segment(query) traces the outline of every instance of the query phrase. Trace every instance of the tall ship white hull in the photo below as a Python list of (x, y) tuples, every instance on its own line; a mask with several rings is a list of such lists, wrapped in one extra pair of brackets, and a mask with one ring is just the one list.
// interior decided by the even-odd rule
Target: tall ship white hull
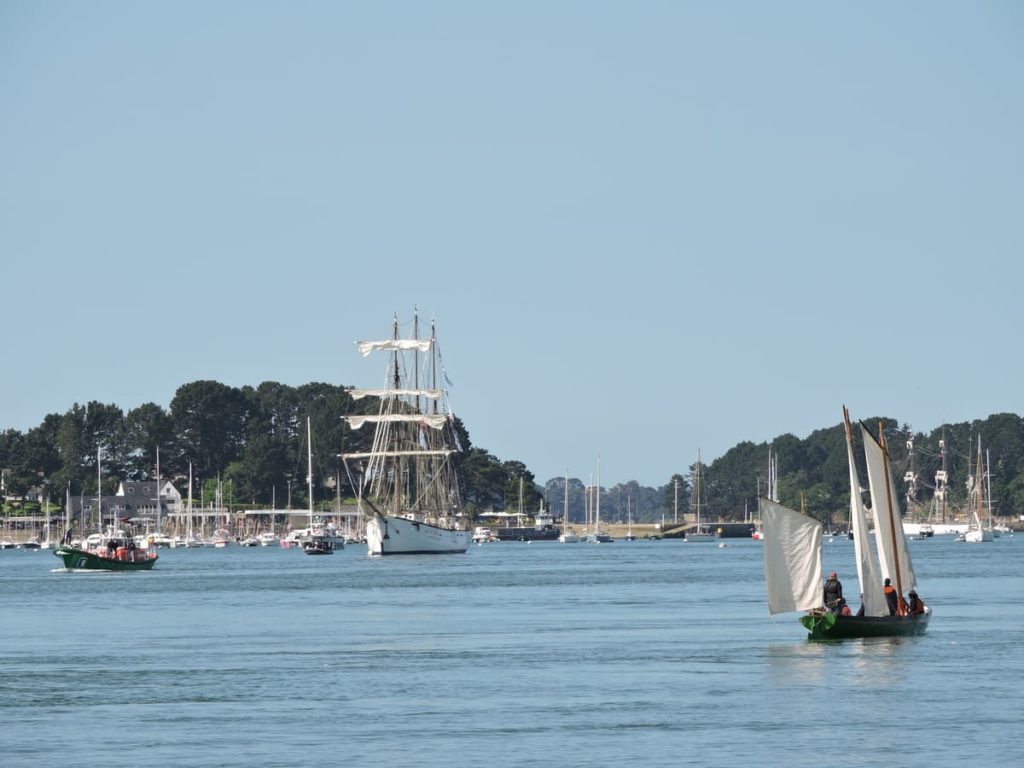
[[(353, 450), (341, 454), (348, 479), (365, 522), (368, 555), (465, 554), (472, 539), (472, 518), (463, 514), (458, 474), (458, 454), (462, 453), (459, 428), (447, 402), (446, 380), (432, 323), (429, 338), (420, 338), (418, 317), (414, 315), (412, 338), (400, 338), (397, 316), (393, 324), (392, 338), (386, 340), (357, 342), (357, 348), (363, 356), (383, 351), (388, 359), (385, 387), (349, 390), (356, 412), (345, 417)], [(372, 440), (357, 436), (364, 425), (374, 425)]]
[(380, 516), (375, 515), (367, 521), (366, 536), (369, 555), (374, 556), (409, 554), (457, 554), (466, 552), (470, 542), (471, 532), (467, 530), (443, 528), (430, 524), (392, 515)]

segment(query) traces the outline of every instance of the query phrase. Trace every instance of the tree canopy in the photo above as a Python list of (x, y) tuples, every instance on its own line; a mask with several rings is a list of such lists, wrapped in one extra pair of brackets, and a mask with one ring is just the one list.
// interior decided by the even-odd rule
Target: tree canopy
[[(0, 463), (7, 498), (21, 498), (39, 487), (51, 498), (96, 492), (97, 460), (102, 461), (103, 494), (112, 494), (120, 481), (155, 478), (159, 448), (160, 476), (182, 483), (192, 470), (196, 489), (219, 478), (230, 483), (232, 501), (236, 506), (282, 504), (287, 494), (296, 507), (307, 504), (307, 418), (312, 436), (314, 487), (352, 496), (339, 456), (340, 452), (368, 450), (371, 430), (350, 430), (342, 417), (355, 411), (347, 388), (318, 382), (295, 387), (273, 382), (236, 388), (205, 379), (180, 386), (167, 409), (150, 402), (125, 413), (119, 406), (97, 402), (74, 404), (63, 414), (51, 414), (28, 432), (9, 429), (0, 433)], [(804, 440), (788, 433), (764, 443), (742, 442), (702, 467), (702, 499), (711, 520), (739, 521), (756, 512), (758, 495), (766, 488), (769, 444), (778, 461), (780, 501), (828, 521), (845, 519), (849, 498), (846, 440), (842, 423), (814, 431)], [(864, 422), (874, 434), (884, 429), (904, 510), (916, 511), (928, 503), (932, 481), (945, 456), (950, 502), (962, 504), (979, 437), (991, 460), (990, 482), (999, 515), (1024, 508), (1024, 421), (1018, 414), (1002, 413), (980, 420), (940, 426), (927, 433), (914, 432), (891, 418), (873, 418)], [(457, 456), (464, 500), (470, 511), (500, 510), (536, 512), (542, 503), (557, 518), (583, 521), (589, 498), (585, 482), (568, 478), (568, 511), (565, 506), (566, 477), (538, 481), (524, 459), (500, 459), (471, 442), (469, 430), (456, 418), (461, 451)], [(599, 489), (602, 521), (668, 522), (690, 511), (695, 464), (672, 473), (663, 486), (652, 488), (630, 481)], [(913, 486), (900, 482), (908, 472), (916, 478)]]

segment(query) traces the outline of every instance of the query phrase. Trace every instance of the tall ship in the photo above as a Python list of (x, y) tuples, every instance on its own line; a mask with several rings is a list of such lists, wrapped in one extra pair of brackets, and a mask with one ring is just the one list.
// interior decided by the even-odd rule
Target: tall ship
[(400, 338), (398, 318), (394, 318), (391, 339), (357, 342), (357, 350), (365, 357), (382, 352), (387, 358), (385, 385), (379, 389), (353, 389), (349, 391), (355, 403), (371, 398), (366, 412), (345, 417), (352, 431), (373, 424), (374, 433), (370, 449), (340, 454), (350, 483), (355, 491), (358, 506), (365, 522), (369, 556), (465, 553), (472, 538), (472, 519), (463, 513), (455, 455), (462, 450), (443, 383), (447, 383), (433, 321), (428, 338), (421, 338), (418, 314), (414, 314), (410, 338)]

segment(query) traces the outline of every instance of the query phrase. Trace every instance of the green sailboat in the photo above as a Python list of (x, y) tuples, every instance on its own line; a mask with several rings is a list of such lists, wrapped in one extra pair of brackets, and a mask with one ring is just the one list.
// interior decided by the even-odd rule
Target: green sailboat
[[(861, 500), (861, 490), (854, 461), (853, 440), (848, 413), (844, 407), (850, 469), (851, 495), (851, 529), (854, 533), (858, 577), (862, 603), (858, 615), (843, 614), (837, 605), (830, 610), (825, 607), (822, 586), (822, 526), (820, 522), (769, 499), (760, 499), (765, 535), (765, 572), (769, 612), (806, 611), (800, 619), (811, 640), (821, 640), (919, 635), (925, 632), (931, 616), (931, 609), (915, 598), (916, 579), (899, 514), (894, 501), (892, 476), (884, 434), (880, 427), (877, 441), (862, 422), (861, 426), (875, 525), (875, 542), (878, 558), (871, 548), (867, 513)], [(895, 582), (897, 601), (891, 609), (882, 591), (883, 580)], [(910, 609), (902, 599), (903, 589), (909, 589), (914, 609)]]

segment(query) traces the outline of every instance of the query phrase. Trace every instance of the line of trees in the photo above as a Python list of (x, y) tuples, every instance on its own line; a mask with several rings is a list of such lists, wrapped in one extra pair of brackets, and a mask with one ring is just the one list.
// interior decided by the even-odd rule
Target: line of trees
[[(353, 494), (337, 454), (368, 449), (372, 430), (350, 430), (342, 416), (356, 411), (346, 388), (317, 382), (295, 387), (273, 382), (237, 388), (204, 379), (179, 387), (167, 410), (151, 402), (126, 412), (115, 405), (93, 402), (45, 417), (40, 425), (24, 433), (11, 429), (0, 433), (0, 459), (6, 498), (22, 499), (34, 489), (56, 501), (66, 493), (91, 495), (96, 491), (97, 459), (102, 460), (103, 494), (112, 494), (121, 481), (155, 478), (158, 447), (161, 477), (183, 482), (191, 465), (197, 489), (221, 480), (229, 484), (234, 506), (283, 506), (287, 494), (296, 508), (307, 504), (306, 418), (312, 426), (314, 488), (329, 486), (346, 499)], [(945, 440), (951, 505), (964, 502), (967, 478), (979, 435), (991, 457), (991, 484), (999, 515), (1024, 509), (1024, 421), (1016, 414), (995, 414), (983, 420), (948, 425), (917, 434), (888, 417), (865, 422), (877, 434), (879, 423), (886, 434), (904, 510), (928, 503), (929, 486), (941, 462), (940, 440)], [(786, 433), (770, 442), (778, 460), (780, 501), (830, 522), (845, 518), (849, 497), (846, 443), (841, 423), (814, 432), (804, 439)], [(472, 444), (467, 428), (456, 418), (463, 452), (457, 456), (468, 511), (516, 510), (520, 507), (536, 513), (542, 502), (556, 518), (564, 517), (565, 478), (559, 476), (539, 485), (525, 462), (501, 459)], [(765, 490), (769, 443), (742, 442), (702, 468), (702, 497), (711, 520), (740, 521), (756, 513), (758, 493)], [(673, 474), (663, 486), (651, 488), (632, 481), (600, 489), (601, 519), (614, 521), (657, 522), (681, 519), (690, 510), (694, 465)], [(569, 519), (583, 521), (588, 493), (584, 482), (569, 477)], [(917, 476), (916, 499), (908, 499), (902, 477), (911, 470)], [(590, 508), (597, 503), (590, 491)]]
[[(293, 387), (274, 382), (237, 388), (204, 379), (179, 387), (167, 410), (151, 402), (126, 412), (116, 405), (95, 402), (74, 405), (64, 414), (48, 414), (40, 425), (24, 433), (11, 429), (0, 433), (0, 459), (5, 497), (23, 500), (31, 491), (54, 500), (62, 500), (67, 489), (75, 495), (95, 495), (98, 474), (102, 475), (103, 495), (114, 494), (120, 481), (153, 479), (157, 473), (158, 448), (160, 477), (182, 483), (192, 473), (196, 488), (210, 495), (218, 477), (230, 490), (231, 500), (236, 507), (284, 506), (288, 497), (296, 508), (308, 505), (306, 422), (308, 416), (312, 433), (314, 494), (324, 507), (334, 499), (322, 499), (324, 486), (331, 486), (345, 496), (353, 495), (338, 455), (343, 451), (369, 450), (373, 430), (350, 430), (341, 416), (357, 412), (345, 387), (319, 383)], [(471, 509), (500, 508), (510, 498), (518, 504), (519, 477), (524, 478), (524, 503), (528, 509), (537, 509), (540, 493), (533, 476), (521, 461), (502, 462), (485, 450), (473, 446), (465, 426), (455, 418), (463, 452), (457, 456), (464, 480), (463, 497)]]

